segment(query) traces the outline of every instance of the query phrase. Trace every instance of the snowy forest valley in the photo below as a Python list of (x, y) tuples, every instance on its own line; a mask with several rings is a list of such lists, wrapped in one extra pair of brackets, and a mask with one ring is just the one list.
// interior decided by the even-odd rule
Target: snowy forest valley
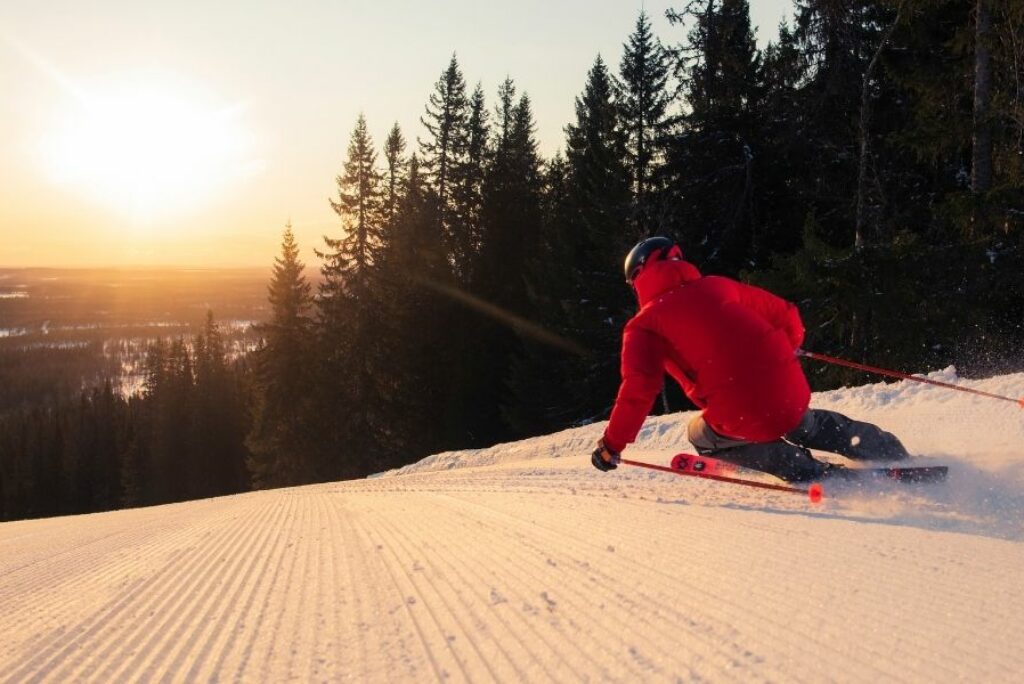
[(126, 268), (118, 269), (0, 269), (0, 477), (0, 519), (117, 508), (132, 500), (124, 496), (124, 460), (134, 426), (132, 402), (140, 402), (147, 378), (147, 361), (161, 345), (194, 348), (195, 336), (203, 334), (208, 314), (216, 311), (217, 344), (224, 365), (243, 365), (246, 355), (259, 345), (258, 322), (267, 316), (266, 269), (230, 270), (204, 269)]
[(201, 329), (208, 311), (214, 312), (225, 333), (227, 353), (232, 360), (253, 349), (258, 339), (253, 326), (267, 316), (266, 269), (231, 270), (148, 268), (99, 269), (0, 269), (0, 408), (0, 412), (42, 404), (110, 381), (118, 393), (129, 396), (141, 390), (146, 347), (159, 339), (189, 338)]

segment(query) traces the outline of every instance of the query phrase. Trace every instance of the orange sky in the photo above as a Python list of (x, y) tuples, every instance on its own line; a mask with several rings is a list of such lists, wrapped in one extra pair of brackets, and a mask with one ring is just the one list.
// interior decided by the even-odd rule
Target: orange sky
[[(268, 265), (275, 255), (283, 225), (290, 217), (309, 264), (324, 232), (335, 234), (339, 225), (327, 203), (357, 114), (365, 112), (377, 145), (397, 119), (411, 143), (423, 132), (418, 120), (439, 73), (456, 50), (470, 87), (480, 80), (492, 105), (497, 84), (509, 74), (533, 99), (542, 151), (547, 156), (559, 149), (586, 73), (598, 51), (615, 68), (642, 3), (662, 40), (679, 41), (684, 33), (664, 20), (664, 8), (683, 3), (606, 0), (524, 0), (513, 5), (461, 0), (359, 3), (335, 0), (304, 0), (288, 3), (178, 1), (137, 3), (133, 0), (51, 0), (45, 3), (2, 3), (0, 11), (0, 266), (199, 265)], [(762, 44), (789, 10), (790, 0), (752, 0), (752, 11)]]

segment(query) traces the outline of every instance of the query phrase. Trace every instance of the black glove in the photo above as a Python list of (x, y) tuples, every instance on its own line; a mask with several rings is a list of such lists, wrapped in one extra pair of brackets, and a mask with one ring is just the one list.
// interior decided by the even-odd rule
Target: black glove
[(598, 446), (593, 452), (591, 461), (595, 468), (603, 472), (607, 472), (616, 469), (621, 459), (620, 454), (608, 448), (604, 445), (603, 441), (599, 441)]

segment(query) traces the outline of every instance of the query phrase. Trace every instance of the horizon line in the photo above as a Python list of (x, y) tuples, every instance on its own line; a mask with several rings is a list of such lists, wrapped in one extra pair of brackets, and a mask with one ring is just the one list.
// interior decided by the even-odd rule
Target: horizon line
[(273, 268), (273, 264), (253, 265), (210, 265), (156, 264), (88, 265), (8, 265), (0, 264), (0, 270), (5, 271), (48, 270), (66, 270), (70, 271), (77, 270), (81, 271), (88, 270), (142, 270), (147, 269), (154, 270), (158, 269), (167, 270), (262, 270), (269, 270)]

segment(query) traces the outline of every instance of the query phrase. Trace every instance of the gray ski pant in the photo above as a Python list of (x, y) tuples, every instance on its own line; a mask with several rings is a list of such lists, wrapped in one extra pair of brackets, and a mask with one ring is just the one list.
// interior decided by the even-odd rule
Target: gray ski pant
[(856, 460), (900, 460), (910, 455), (896, 437), (872, 424), (853, 420), (839, 413), (820, 409), (808, 409), (797, 428), (776, 441), (757, 443), (734, 439), (718, 434), (704, 420), (701, 414), (688, 424), (688, 438), (699, 454), (712, 456), (739, 466), (766, 472), (792, 482), (810, 481), (819, 478), (829, 469), (829, 465), (812, 457), (808, 449), (831, 452)]

